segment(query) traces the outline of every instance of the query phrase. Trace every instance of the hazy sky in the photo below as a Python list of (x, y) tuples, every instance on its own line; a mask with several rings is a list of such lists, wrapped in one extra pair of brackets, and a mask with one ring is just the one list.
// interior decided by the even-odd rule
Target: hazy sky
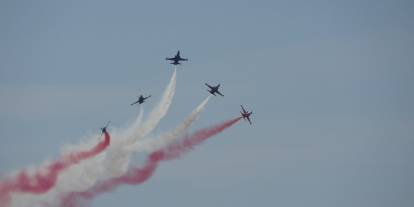
[(178, 70), (177, 92), (167, 117), (162, 121), (155, 134), (173, 128), (208, 94), (203, 82), (220, 83), (225, 97), (214, 97), (192, 130), (237, 116), (240, 103), (254, 111), (252, 127), (245, 123), (240, 123), (199, 147), (179, 160), (163, 163), (152, 179), (140, 186), (124, 186), (111, 193), (105, 194), (94, 200), (92, 207), (135, 206), (226, 207), (230, 206), (331, 207), (387, 207), (391, 206), (410, 207), (414, 205), (414, 165), (411, 159), (414, 155), (414, 2), (409, 0), (287, 1), (132, 1), (107, 1), (103, 0), (77, 1), (24, 1), (2, 0), (0, 7), (0, 175), (29, 166), (39, 166), (43, 161), (57, 157), (63, 145), (80, 143), (85, 135), (95, 132), (108, 120), (112, 120), (112, 126), (123, 126), (137, 115), (138, 108), (128, 105), (141, 93), (154, 95), (144, 106), (147, 112), (156, 104), (172, 73), (172, 67), (163, 60), (180, 49), (183, 57), (191, 59)]

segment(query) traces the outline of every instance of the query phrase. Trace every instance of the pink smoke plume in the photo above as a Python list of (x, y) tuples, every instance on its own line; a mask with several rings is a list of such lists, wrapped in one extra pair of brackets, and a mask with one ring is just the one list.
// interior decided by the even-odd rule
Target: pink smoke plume
[(238, 117), (207, 128), (202, 129), (197, 131), (191, 135), (185, 137), (178, 142), (171, 144), (164, 148), (153, 152), (149, 155), (143, 167), (139, 167), (131, 168), (122, 176), (106, 180), (98, 184), (89, 190), (82, 192), (74, 192), (64, 195), (61, 204), (62, 207), (77, 207), (81, 206), (80, 201), (87, 201), (92, 199), (96, 196), (100, 194), (114, 190), (118, 186), (124, 184), (133, 185), (137, 185), (142, 183), (149, 179), (152, 176), (160, 161), (175, 159), (184, 153), (190, 150), (195, 146), (202, 143), (202, 142), (215, 135), (230, 127), (239, 121), (242, 117)]
[(5, 179), (0, 181), (0, 207), (8, 206), (9, 201), (10, 197), (10, 193), (17, 192), (22, 192), (26, 193), (39, 194), (44, 193), (51, 189), (56, 183), (58, 177), (61, 172), (72, 165), (77, 163), (81, 161), (92, 157), (98, 154), (104, 150), (109, 146), (110, 142), (110, 136), (106, 129), (103, 129), (104, 139), (92, 148), (92, 149), (84, 151), (70, 153), (55, 161), (43, 169), (38, 170), (37, 172), (32, 175), (28, 174), (27, 170), (23, 170), (14, 177)]

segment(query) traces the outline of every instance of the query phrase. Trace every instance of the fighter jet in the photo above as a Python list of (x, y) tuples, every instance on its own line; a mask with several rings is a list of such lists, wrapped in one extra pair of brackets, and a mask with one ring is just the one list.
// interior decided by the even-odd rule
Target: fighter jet
[(209, 86), (209, 90), (206, 91), (208, 91), (213, 95), (217, 96), (215, 94), (215, 93), (220, 94), (218, 95), (224, 96), (223, 94), (218, 91), (218, 90), (220, 86), (220, 84), (219, 84), (216, 86), (212, 86), (206, 83), (205, 84), (208, 88)]
[(252, 110), (251, 112), (246, 111), (242, 105), (241, 106), (242, 109), (241, 114), (243, 119), (246, 120), (247, 118), (247, 120), (250, 124), (251, 126), (252, 124), (252, 123), (250, 119), (250, 115), (252, 114)]
[(173, 61), (169, 64), (177, 65), (181, 64), (180, 61), (187, 61), (189, 60), (185, 58), (181, 58), (180, 55), (180, 51), (178, 51), (176, 55), (172, 58), (168, 58), (167, 56), (166, 60), (168, 60)]
[(148, 97), (143, 97), (143, 95), (141, 95), (139, 96), (137, 101), (131, 104), (131, 106), (138, 103), (140, 104), (144, 103), (147, 98), (151, 97), (151, 95), (147, 96)]
[(102, 134), (104, 134), (106, 132), (107, 128), (110, 123), (110, 121), (108, 121), (106, 125), (103, 127), (101, 129)]

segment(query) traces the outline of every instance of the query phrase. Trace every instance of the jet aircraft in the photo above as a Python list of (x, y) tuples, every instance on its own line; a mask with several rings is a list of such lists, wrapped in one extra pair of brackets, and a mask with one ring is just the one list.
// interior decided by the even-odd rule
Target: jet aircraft
[(250, 119), (250, 115), (252, 114), (252, 110), (251, 112), (245, 110), (243, 106), (241, 105), (242, 110), (241, 113), (243, 119), (246, 120), (247, 118), (247, 120), (250, 124), (251, 126), (252, 124), (252, 123)]
[(104, 134), (107, 130), (108, 125), (109, 127), (110, 122), (109, 120), (106, 125), (103, 127), (101, 129), (102, 134)]
[(140, 104), (144, 103), (147, 98), (151, 97), (151, 95), (150, 95), (146, 97), (145, 97), (142, 95), (139, 96), (137, 101), (131, 104), (131, 106), (138, 103)]
[(176, 55), (174, 57), (170, 58), (167, 57), (166, 60), (173, 61), (169, 64), (177, 65), (181, 64), (180, 61), (187, 61), (189, 60), (185, 58), (181, 58), (180, 55), (180, 51), (178, 51)]
[(212, 86), (206, 83), (204, 84), (208, 87), (210, 88), (206, 91), (209, 91), (211, 94), (216, 96), (216, 93), (222, 96), (225, 96), (220, 92), (218, 90), (220, 86), (220, 84), (219, 84), (216, 86)]

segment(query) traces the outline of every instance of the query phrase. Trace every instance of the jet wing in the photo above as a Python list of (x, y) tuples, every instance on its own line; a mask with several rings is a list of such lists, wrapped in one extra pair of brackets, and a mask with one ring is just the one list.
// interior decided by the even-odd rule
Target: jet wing
[(222, 96), (223, 96), (225, 95), (221, 94), (218, 90), (215, 92)]
[(139, 101), (139, 100), (131, 104), (131, 106), (138, 103)]
[(252, 125), (252, 123), (249, 117), (246, 117), (250, 125)]
[(240, 105), (243, 111), (243, 113), (247, 113), (247, 112), (242, 105)]

